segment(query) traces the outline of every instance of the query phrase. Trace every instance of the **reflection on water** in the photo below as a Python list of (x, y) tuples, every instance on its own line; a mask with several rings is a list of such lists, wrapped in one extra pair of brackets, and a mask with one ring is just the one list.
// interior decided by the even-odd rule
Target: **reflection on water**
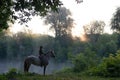
[[(22, 60), (21, 62), (19, 61), (14, 62), (16, 61), (3, 61), (1, 62), (0, 63), (0, 73), (4, 73), (8, 72), (11, 68), (16, 68), (18, 71), (23, 72), (24, 68), (24, 64)], [(71, 67), (71, 64), (69, 63), (56, 63), (50, 62), (48, 66), (47, 65), (46, 74), (52, 74), (52, 73), (60, 70), (66, 67)], [(33, 72), (41, 74), (43, 73), (43, 66), (42, 68), (38, 66), (31, 65), (31, 68), (30, 66), (29, 72)]]

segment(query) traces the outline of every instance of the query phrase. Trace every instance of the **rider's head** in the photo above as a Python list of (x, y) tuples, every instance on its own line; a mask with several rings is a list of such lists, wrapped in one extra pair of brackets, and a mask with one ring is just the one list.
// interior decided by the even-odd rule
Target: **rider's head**
[(40, 49), (44, 48), (42, 47), (44, 46), (40, 46)]

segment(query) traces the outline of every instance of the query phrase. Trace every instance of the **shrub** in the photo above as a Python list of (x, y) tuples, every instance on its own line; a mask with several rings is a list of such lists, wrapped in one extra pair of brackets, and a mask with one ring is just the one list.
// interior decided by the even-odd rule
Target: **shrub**
[(6, 72), (6, 76), (9, 80), (10, 79), (14, 78), (17, 74), (17, 69), (13, 68), (9, 70), (7, 74)]
[(7, 80), (7, 79), (4, 75), (0, 75), (0, 80)]
[(97, 64), (98, 59), (95, 52), (90, 49), (91, 48), (86, 48), (84, 52), (85, 53), (80, 53), (74, 56), (74, 58), (72, 60), (74, 65), (73, 70), (76, 72), (82, 72), (88, 70), (90, 68), (91, 68)]
[(81, 54), (78, 54), (73, 60), (74, 68), (73, 66), (73, 71), (76, 72), (81, 72), (85, 70), (86, 68), (87, 70), (87, 64), (84, 56), (81, 52)]
[(116, 55), (110, 54), (109, 57), (104, 58), (101, 63), (102, 64), (100, 64), (95, 68), (93, 68), (87, 72), (90, 73), (88, 74), (101, 76), (105, 76), (109, 77), (107, 76), (112, 77), (120, 77), (120, 51), (117, 51)]

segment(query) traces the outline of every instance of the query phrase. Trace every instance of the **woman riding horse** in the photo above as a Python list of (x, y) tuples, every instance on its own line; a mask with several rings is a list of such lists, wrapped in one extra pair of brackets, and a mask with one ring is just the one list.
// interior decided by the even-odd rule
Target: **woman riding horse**
[(43, 74), (45, 75), (46, 68), (49, 63), (49, 62), (50, 57), (55, 57), (54, 51), (50, 51), (52, 50), (48, 51), (45, 55), (44, 53), (42, 57), (42, 62), (38, 56), (34, 56), (32, 55), (25, 58), (24, 65), (24, 72), (28, 72), (31, 65), (32, 64), (37, 66), (44, 67), (44, 70)]
[(43, 46), (40, 46), (39, 53), (39, 58), (41, 62), (41, 67), (43, 63), (42, 64), (43, 60), (43, 56), (44, 56), (43, 50)]

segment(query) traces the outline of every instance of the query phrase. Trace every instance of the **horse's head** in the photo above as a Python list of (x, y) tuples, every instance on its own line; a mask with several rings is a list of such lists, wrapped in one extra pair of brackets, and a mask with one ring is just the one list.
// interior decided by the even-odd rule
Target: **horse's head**
[(54, 51), (50, 50), (50, 56), (55, 58), (55, 55)]

